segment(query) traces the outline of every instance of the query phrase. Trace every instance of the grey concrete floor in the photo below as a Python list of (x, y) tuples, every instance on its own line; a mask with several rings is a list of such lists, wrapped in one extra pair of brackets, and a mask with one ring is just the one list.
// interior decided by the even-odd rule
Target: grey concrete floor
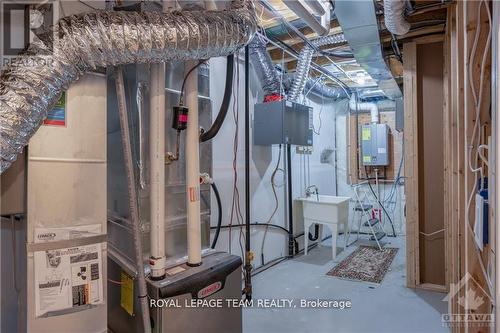
[[(287, 260), (253, 277), (253, 299), (293, 299), (295, 305), (300, 304), (300, 299), (349, 299), (352, 303), (352, 308), (343, 310), (329, 308), (325, 309), (283, 308), (245, 308), (243, 314), (243, 333), (264, 333), (285, 332), (289, 333), (358, 332), (449, 332), (441, 323), (441, 314), (446, 312), (447, 304), (441, 300), (446, 296), (440, 293), (414, 290), (405, 287), (405, 257), (404, 238), (386, 238), (388, 246), (400, 248), (398, 253), (381, 284), (342, 280), (325, 274), (360, 245), (369, 243), (362, 240), (343, 251), (340, 248), (336, 260), (331, 260), (331, 249), (328, 239), (322, 246), (311, 250), (307, 256), (300, 255), (292, 260)], [(337, 245), (343, 244), (343, 240), (338, 239)]]

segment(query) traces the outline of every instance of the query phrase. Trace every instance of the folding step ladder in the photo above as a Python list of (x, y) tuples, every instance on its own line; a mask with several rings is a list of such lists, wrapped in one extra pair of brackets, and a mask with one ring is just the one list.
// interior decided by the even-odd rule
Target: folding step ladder
[[(379, 249), (382, 250), (382, 247), (379, 241), (385, 237), (386, 237), (386, 234), (381, 223), (379, 218), (373, 218), (369, 215), (374, 206), (370, 201), (366, 190), (361, 187), (363, 183), (352, 186), (356, 198), (356, 202), (354, 208), (354, 212), (352, 221), (354, 224), (354, 216), (356, 212), (360, 212), (361, 214), (358, 225), (357, 236), (356, 240), (350, 244), (348, 242), (350, 235), (350, 230), (349, 232), (347, 242), (350, 245), (354, 244), (359, 238), (362, 226), (367, 228), (371, 234), (369, 241), (375, 241)], [(361, 198), (359, 191), (363, 191), (363, 198)]]

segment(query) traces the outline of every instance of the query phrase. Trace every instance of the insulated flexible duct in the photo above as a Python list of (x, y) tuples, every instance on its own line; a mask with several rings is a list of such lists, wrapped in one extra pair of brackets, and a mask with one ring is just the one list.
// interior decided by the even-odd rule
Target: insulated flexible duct
[(255, 70), (260, 82), (261, 82), (263, 91), (265, 96), (272, 95), (281, 95), (280, 78), (266, 49), (266, 42), (257, 35), (256, 34), (249, 45), (250, 58), (252, 66)]
[[(249, 45), (250, 53), (250, 58), (252, 65), (255, 70), (264, 91), (264, 96), (281, 94), (281, 83), (285, 91), (290, 90), (291, 82), (291, 76), (285, 73), (282, 78), (280, 73), (275, 69), (271, 58), (266, 49), (266, 43), (256, 35)], [(332, 99), (334, 100), (346, 96), (345, 92), (340, 88), (326, 86), (323, 82), (319, 82), (312, 79), (307, 79), (305, 87), (305, 90), (311, 94), (328, 99)]]
[[(309, 46), (310, 45), (305, 45), (303, 49), (301, 50), (297, 64), (296, 71), (293, 83), (289, 93), (289, 99), (292, 101), (297, 101), (299, 96), (302, 92), (308, 79), (310, 66), (315, 49)], [(319, 38), (310, 42), (316, 47), (333, 44), (333, 45), (347, 42), (343, 34), (338, 34)]]
[(344, 91), (344, 90), (338, 87), (331, 87), (324, 84), (324, 83), (314, 79), (308, 79), (305, 85), (305, 89), (306, 97), (312, 94), (320, 98), (325, 99), (337, 100), (338, 98), (348, 97)]
[(26, 52), (14, 60), (3, 72), (0, 78), (0, 173), (8, 168), (39, 127), (59, 98), (60, 94), (86, 72), (101, 67), (114, 66), (132, 63), (154, 63), (174, 60), (205, 59), (216, 56), (227, 56), (247, 44), (254, 34), (257, 27), (255, 14), (251, 1), (233, 1), (229, 10), (219, 11), (200, 11), (146, 12), (95, 11), (62, 18), (51, 30), (51, 33), (40, 37), (45, 42), (37, 41), (31, 44)]
[(405, 18), (404, 14), (405, 8), (405, 0), (384, 0), (384, 15), (385, 25), (388, 30), (393, 34), (398, 35), (403, 35), (407, 33), (410, 29), (411, 25)]

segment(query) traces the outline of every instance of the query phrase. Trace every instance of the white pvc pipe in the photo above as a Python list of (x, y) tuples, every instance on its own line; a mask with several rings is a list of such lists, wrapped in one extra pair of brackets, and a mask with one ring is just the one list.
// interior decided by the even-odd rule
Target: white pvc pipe
[(368, 102), (357, 102), (356, 99), (355, 94), (351, 94), (351, 97), (349, 103), (349, 108), (353, 111), (369, 111), (371, 115), (371, 122), (374, 123), (379, 123), (379, 112), (378, 107), (376, 103)]
[(151, 255), (150, 253), (151, 278), (162, 278), (165, 274), (165, 266), (166, 262), (165, 253), (165, 63), (151, 65), (150, 111), (150, 133), (149, 137), (150, 147), (150, 209), (151, 221), (150, 236), (151, 242), (150, 247)]
[[(200, 207), (200, 184), (199, 138), (198, 101), (198, 70), (194, 69), (190, 74), (186, 81), (185, 89), (186, 105), (189, 110), (189, 115), (186, 133), (186, 191), (187, 219), (188, 265), (199, 265), (201, 262), (201, 230)], [(198, 63), (194, 61), (186, 62), (185, 75), (190, 69)]]
[(291, 10), (319, 35), (324, 36), (328, 35), (329, 31), (329, 26), (327, 27), (323, 26), (312, 14), (307, 8), (303, 0), (284, 0), (285, 5)]

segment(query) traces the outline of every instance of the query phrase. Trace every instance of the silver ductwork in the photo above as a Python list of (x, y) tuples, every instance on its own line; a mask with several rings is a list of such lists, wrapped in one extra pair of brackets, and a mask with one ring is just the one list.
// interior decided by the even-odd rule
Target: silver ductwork
[(326, 85), (319, 80), (310, 79), (306, 82), (304, 92), (307, 98), (311, 94), (321, 99), (325, 99), (336, 100), (342, 98), (348, 97), (344, 90), (339, 87), (331, 87)]
[(336, 0), (335, 5), (335, 10), (336, 16), (341, 26), (346, 39), (353, 53), (356, 60), (373, 79), (389, 98), (394, 99), (402, 97), (402, 93), (391, 72), (387, 66), (383, 56), (374, 4), (372, 1), (360, 1)]
[(384, 19), (386, 28), (393, 34), (398, 35), (403, 35), (407, 33), (410, 29), (411, 25), (405, 18), (404, 12), (405, 12), (406, 0), (384, 0)]
[(259, 35), (255, 35), (249, 45), (250, 59), (252, 65), (255, 70), (262, 87), (265, 96), (270, 95), (281, 94), (280, 78), (275, 68), (271, 58), (266, 49), (266, 43)]
[[(299, 57), (296, 68), (295, 76), (289, 94), (289, 99), (292, 101), (297, 101), (304, 88), (309, 76), (309, 71), (313, 55), (314, 55), (315, 49), (308, 45), (305, 45), (301, 51)], [(316, 47), (327, 45), (333, 45), (347, 42), (343, 34), (336, 34), (330, 36), (322, 37), (311, 41), (311, 44)]]
[(85, 73), (98, 67), (114, 66), (132, 63), (154, 63), (174, 60), (205, 59), (217, 56), (227, 56), (247, 44), (255, 33), (257, 26), (255, 13), (251, 1), (233, 1), (229, 10), (219, 11), (195, 11), (151, 12), (96, 11), (63, 18), (52, 29), (52, 34), (40, 37), (44, 42), (39, 41), (32, 43), (26, 52), (15, 60), (3, 72), (0, 78), (0, 172), (5, 171), (13, 162), (59, 98), (60, 94)]
[[(291, 81), (291, 75), (285, 74), (280, 78), (280, 73), (276, 70), (269, 54), (266, 49), (266, 42), (257, 35), (256, 35), (250, 43), (249, 45), (250, 55), (250, 60), (264, 91), (264, 95), (282, 94), (285, 91), (289, 91), (294, 83), (289, 83)], [(320, 98), (331, 99), (335, 100), (347, 96), (343, 89), (339, 87), (332, 87), (326, 86), (323, 82), (318, 79), (309, 79), (306, 75), (305, 91), (310, 95), (314, 95)], [(335, 38), (328, 40), (331, 41), (339, 40), (339, 37), (331, 36)], [(294, 76), (293, 82), (297, 81)]]

